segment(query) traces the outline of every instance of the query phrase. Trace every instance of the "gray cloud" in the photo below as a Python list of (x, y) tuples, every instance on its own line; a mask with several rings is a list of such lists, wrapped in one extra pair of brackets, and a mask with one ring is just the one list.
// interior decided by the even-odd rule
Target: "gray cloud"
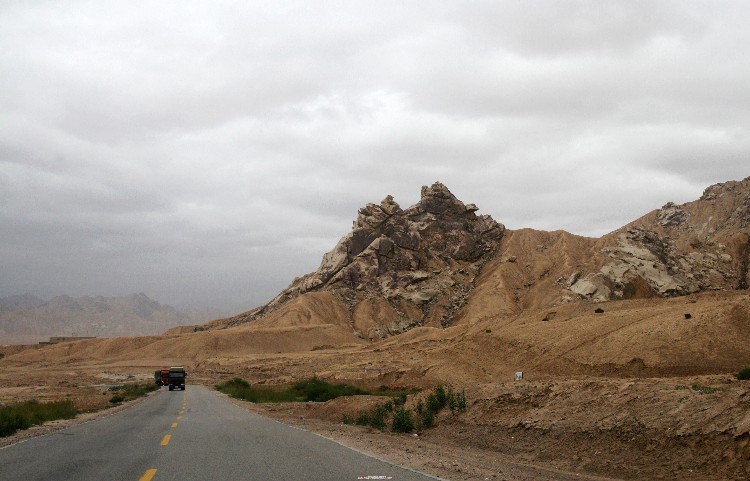
[(538, 2), (532, 8), (524, 2), (263, 2), (186, 4), (182, 2), (35, 2), (3, 2), (0, 20), (0, 295), (30, 292), (39, 295), (122, 295), (141, 290), (166, 303), (249, 308), (266, 301), (295, 277), (315, 269), (322, 255), (348, 232), (359, 207), (392, 194), (404, 208), (418, 200), (420, 186), (441, 180), (459, 197), (512, 228), (563, 229), (590, 237), (604, 234), (669, 201), (693, 201), (711, 183), (746, 177), (750, 135), (750, 67), (743, 49), (750, 37), (744, 24), (750, 10), (744, 2)]

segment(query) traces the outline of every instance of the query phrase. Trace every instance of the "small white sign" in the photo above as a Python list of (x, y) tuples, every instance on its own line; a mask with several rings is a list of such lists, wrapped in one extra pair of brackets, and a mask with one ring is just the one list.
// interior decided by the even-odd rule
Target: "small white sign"
[(515, 380), (518, 381), (523, 380), (523, 372), (517, 371), (519, 372), (515, 372)]

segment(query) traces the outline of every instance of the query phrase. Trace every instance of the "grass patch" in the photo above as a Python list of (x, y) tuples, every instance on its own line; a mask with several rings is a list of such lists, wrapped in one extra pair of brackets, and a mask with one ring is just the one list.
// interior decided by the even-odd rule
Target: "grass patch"
[(144, 396), (153, 391), (160, 389), (160, 386), (150, 383), (145, 383), (141, 384), (125, 384), (111, 387), (109, 391), (117, 393), (110, 398), (109, 402), (113, 404), (117, 404)]
[(297, 382), (293, 385), (293, 389), (301, 397), (303, 401), (314, 402), (323, 402), (334, 399), (338, 397), (368, 394), (367, 392), (351, 385), (343, 384), (331, 384), (316, 378), (313, 378)]
[(704, 385), (699, 384), (695, 384), (691, 386), (692, 390), (698, 392), (702, 394), (712, 394), (718, 392), (720, 389)]
[(750, 380), (750, 367), (746, 367), (742, 369), (737, 373), (736, 378), (739, 380)]
[(303, 402), (323, 402), (343, 396), (363, 395), (369, 393), (354, 386), (346, 384), (332, 384), (316, 378), (312, 378), (296, 382), (290, 386), (252, 386), (246, 381), (240, 378), (235, 378), (224, 383), (216, 385), (216, 389), (234, 398), (256, 403)]
[(703, 394), (711, 394), (722, 391), (725, 391), (725, 388), (717, 388), (705, 385), (699, 384), (694, 384), (689, 387), (685, 385), (680, 385), (676, 386), (675, 390), (691, 390), (698, 393)]
[(0, 407), (0, 437), (10, 436), (19, 430), (27, 429), (31, 426), (58, 419), (70, 419), (75, 417), (79, 413), (71, 401), (63, 401), (47, 402), (41, 403), (35, 400), (15, 403)]

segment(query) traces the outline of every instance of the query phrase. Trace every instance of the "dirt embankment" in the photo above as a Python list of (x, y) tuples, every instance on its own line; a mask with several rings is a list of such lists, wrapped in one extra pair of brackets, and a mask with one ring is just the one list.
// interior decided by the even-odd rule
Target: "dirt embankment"
[[(738, 381), (729, 375), (656, 378), (555, 378), (453, 385), (465, 390), (469, 401), (467, 412), (455, 416), (446, 411), (438, 415), (438, 425), (419, 436), (390, 434), (341, 423), (343, 414), (353, 417), (359, 412), (383, 400), (366, 396), (339, 399), (326, 403), (299, 403), (250, 407), (387, 458), (453, 480), (478, 480), (491, 479), (526, 480), (611, 479), (642, 480), (672, 479), (717, 481), (750, 479), (750, 382)], [(37, 398), (43, 400), (69, 398), (86, 409), (105, 407), (112, 394), (107, 387), (124, 382), (148, 382), (153, 375), (152, 366), (127, 364), (60, 366), (37, 369), (6, 364), (0, 376), (0, 402)], [(191, 370), (191, 382), (217, 383), (215, 373)], [(222, 377), (246, 376), (226, 365)], [(285, 357), (287, 362), (301, 362), (302, 355)], [(413, 410), (417, 396), (410, 396), (406, 406)], [(336, 357), (316, 350), (321, 360)]]
[[(750, 479), (750, 383), (737, 381), (727, 375), (663, 379), (588, 379), (488, 384), (468, 390), (469, 408), (466, 413), (453, 415), (446, 411), (438, 415), (438, 426), (417, 436), (380, 434), (369, 428), (341, 425), (342, 415), (355, 416), (358, 411), (369, 409), (378, 401), (368, 397), (340, 399), (321, 404), (260, 405), (251, 408), (394, 459), (454, 480), (508, 479), (566, 479), (571, 474), (638, 481), (668, 479), (712, 481)], [(542, 469), (533, 476), (527, 469)], [(412, 398), (406, 407), (415, 405)]]

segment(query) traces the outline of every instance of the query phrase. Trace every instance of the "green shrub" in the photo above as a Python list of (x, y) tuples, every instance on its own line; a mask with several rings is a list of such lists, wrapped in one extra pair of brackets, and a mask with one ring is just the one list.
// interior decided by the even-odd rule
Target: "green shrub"
[(434, 394), (436, 398), (440, 409), (441, 409), (447, 405), (448, 395), (446, 389), (443, 385), (439, 385), (434, 389)]
[(0, 438), (14, 434), (18, 430), (28, 429), (31, 425), (29, 421), (19, 413), (8, 412), (4, 414), (0, 410)]
[(434, 394), (435, 393), (431, 393), (427, 398), (426, 403), (426, 410), (431, 412), (435, 415), (439, 411), (441, 407), (437, 398)]
[(391, 401), (378, 405), (369, 410), (363, 410), (358, 412), (357, 416), (353, 420), (350, 416), (345, 416), (345, 420), (351, 421), (346, 424), (353, 424), (365, 426), (370, 426), (377, 429), (384, 430), (386, 427), (386, 423), (389, 413), (393, 411), (393, 405)]
[(290, 402), (297, 401), (298, 397), (297, 393), (291, 390), (270, 386), (251, 386), (250, 383), (239, 378), (235, 378), (224, 383), (216, 385), (217, 390), (235, 398), (255, 403), (266, 402)]
[(453, 414), (458, 413), (465, 412), (467, 408), (467, 399), (464, 389), (459, 393), (454, 391), (451, 386), (447, 386), (439, 385), (427, 396), (425, 404), (420, 399), (417, 403), (415, 410), (420, 424), (420, 428), (424, 429), (432, 427), (435, 425), (437, 415), (441, 410), (447, 406)]
[(369, 425), (374, 428), (384, 430), (386, 426), (386, 421), (387, 411), (384, 405), (378, 405), (371, 410), (369, 418)]
[(405, 433), (409, 432), (414, 430), (414, 423), (411, 416), (410, 412), (402, 407), (395, 411), (392, 422), (392, 431), (396, 432)]
[(750, 367), (746, 367), (742, 369), (737, 373), (736, 378), (739, 380), (750, 380)]
[(391, 401), (378, 405), (371, 409), (361, 411), (354, 417), (343, 415), (343, 423), (369, 426), (383, 430), (388, 423), (389, 416), (393, 412), (390, 422), (392, 432), (408, 432), (416, 429), (427, 429), (435, 426), (437, 414), (447, 406), (454, 413), (464, 412), (467, 408), (467, 401), (465, 391), (456, 392), (449, 386), (439, 385), (427, 396), (426, 400), (418, 399), (413, 411), (407, 410), (399, 401), (400, 396)]
[(364, 426), (370, 426), (377, 429), (384, 429), (386, 425), (385, 419), (386, 421), (387, 412), (382, 405), (379, 405), (370, 410), (364, 410), (359, 412), (354, 420), (354, 424)]
[(253, 402), (262, 402), (258, 400), (258, 390), (252, 387), (250, 383), (245, 380), (238, 377), (237, 377), (215, 386), (217, 390), (237, 399), (245, 400)]
[(249, 382), (241, 378), (237, 377), (236, 377), (226, 383), (239, 388), (250, 388), (251, 386)]
[(0, 407), (0, 437), (8, 436), (14, 433), (18, 430), (26, 429), (34, 425), (57, 419), (69, 419), (75, 417), (78, 411), (70, 400), (40, 403), (35, 400), (22, 402), (15, 403)]
[(121, 395), (117, 394), (119, 395), (115, 395), (110, 398), (109, 402), (113, 404), (119, 404), (125, 401), (125, 398)]
[(447, 393), (447, 405), (452, 414), (456, 414), (455, 413), (457, 409), (457, 397), (453, 391), (451, 390), (450, 389)]
[(460, 393), (454, 392), (452, 388), (449, 387), (447, 391), (447, 403), (450, 410), (452, 414), (459, 412), (465, 412), (467, 405), (466, 395), (464, 390)]
[(423, 429), (427, 429), (433, 427), (435, 424), (435, 413), (430, 409), (424, 409), (419, 416), (420, 422), (420, 427)]
[(463, 391), (461, 393), (457, 395), (456, 404), (456, 410), (459, 412), (465, 412), (468, 406), (465, 390), (461, 390)]
[(360, 425), (364, 426), (370, 424), (370, 415), (368, 411), (360, 411), (357, 415), (354, 422), (356, 425)]

